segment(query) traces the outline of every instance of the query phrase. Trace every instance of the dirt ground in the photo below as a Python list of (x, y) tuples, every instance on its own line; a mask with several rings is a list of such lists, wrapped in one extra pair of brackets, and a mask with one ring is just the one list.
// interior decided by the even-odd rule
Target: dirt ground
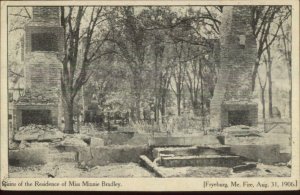
[[(43, 178), (48, 177), (49, 174), (55, 174), (57, 178), (93, 178), (116, 177), (124, 178), (141, 177), (145, 178), (150, 177), (154, 177), (154, 175), (142, 167), (135, 163), (121, 164), (113, 164), (106, 166), (98, 166), (94, 167), (89, 170), (81, 169), (77, 167), (77, 163), (69, 162), (68, 163), (39, 165), (40, 166), (23, 167), (19, 167), (9, 166), (9, 176), (15, 178)], [(291, 169), (285, 166), (274, 166), (270, 165), (258, 164), (255, 169), (238, 173), (233, 173), (231, 168), (221, 167), (179, 167), (173, 168), (159, 167), (159, 171), (167, 177), (195, 177), (199, 178), (220, 177), (286, 177), (290, 176)]]
[(199, 178), (220, 177), (235, 177), (233, 178), (242, 177), (286, 177), (290, 176), (291, 170), (291, 169), (285, 166), (274, 166), (270, 165), (258, 164), (256, 168), (254, 169), (238, 173), (234, 173), (231, 168), (223, 167), (179, 167), (173, 168), (159, 167), (159, 171), (165, 175), (167, 177), (195, 177)]
[(135, 163), (121, 164), (113, 164), (106, 166), (97, 166), (92, 168), (88, 170), (84, 169), (77, 168), (77, 163), (69, 162), (68, 163), (64, 162), (65, 163), (58, 164), (51, 163), (44, 165), (40, 165), (28, 167), (19, 167), (9, 166), (9, 177), (18, 178), (43, 178), (48, 177), (49, 174), (53, 175), (57, 178), (95, 178), (116, 177), (120, 178), (140, 177), (154, 177), (154, 175), (146, 170)]

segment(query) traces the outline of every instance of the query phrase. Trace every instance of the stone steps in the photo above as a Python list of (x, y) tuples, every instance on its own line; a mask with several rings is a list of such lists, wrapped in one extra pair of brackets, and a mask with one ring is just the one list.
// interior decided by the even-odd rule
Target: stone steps
[(200, 156), (183, 156), (165, 157), (161, 157), (161, 165), (167, 167), (174, 167), (195, 166), (207, 166), (226, 167), (233, 167), (239, 165), (243, 162), (241, 158), (239, 156), (235, 156), (227, 155), (229, 156), (213, 155), (202, 155)]
[(243, 159), (239, 156), (235, 155), (231, 155), (230, 150), (230, 146), (218, 145), (211, 146), (203, 146), (181, 147), (161, 147), (153, 148), (152, 153), (154, 161), (157, 161), (161, 166), (170, 167), (196, 166), (205, 166), (228, 167), (233, 167), (242, 163)]
[(189, 156), (208, 155), (225, 155), (230, 153), (230, 146), (218, 145), (214, 145), (212, 146), (202, 146), (182, 147), (159, 147), (153, 148), (152, 152), (153, 158), (157, 158), (159, 157), (168, 155), (169, 156)]

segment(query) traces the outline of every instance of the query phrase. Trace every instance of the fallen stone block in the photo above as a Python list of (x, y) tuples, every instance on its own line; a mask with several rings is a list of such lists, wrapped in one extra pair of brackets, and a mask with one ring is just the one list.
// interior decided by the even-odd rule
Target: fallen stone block
[(45, 164), (48, 162), (48, 148), (25, 148), (27, 149), (19, 150), (9, 150), (9, 165), (14, 166), (20, 166), (20, 167), (36, 165)]
[(104, 140), (100, 138), (98, 138), (92, 137), (90, 143), (90, 147), (104, 146)]
[(238, 165), (232, 168), (233, 172), (240, 172), (250, 170), (256, 168), (257, 165), (254, 163), (248, 163), (246, 164)]

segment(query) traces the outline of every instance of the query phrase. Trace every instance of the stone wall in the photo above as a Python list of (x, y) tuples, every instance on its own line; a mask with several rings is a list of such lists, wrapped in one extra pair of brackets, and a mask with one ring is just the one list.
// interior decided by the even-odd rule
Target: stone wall
[(215, 128), (222, 128), (222, 121), (226, 120), (222, 111), (222, 107), (224, 103), (229, 102), (235, 105), (242, 105), (242, 102), (248, 101), (250, 102), (252, 98), (251, 79), (252, 69), (256, 59), (256, 41), (252, 33), (252, 30), (250, 25), (251, 21), (251, 9), (247, 6), (225, 6), (223, 11), (222, 22), (220, 29), (220, 67), (218, 75), (218, 80), (214, 91), (214, 95), (211, 102), (210, 113), (211, 118), (210, 125)]
[(99, 166), (107, 165), (113, 163), (128, 163), (133, 162), (138, 163), (140, 159), (140, 155), (147, 155), (151, 154), (150, 149), (147, 145), (141, 146), (118, 145), (117, 145), (113, 145), (115, 146), (109, 146), (91, 147), (87, 147), (79, 149), (78, 153), (78, 157), (77, 159), (80, 163), (83, 162), (87, 163), (90, 166), (94, 166), (101, 165)]

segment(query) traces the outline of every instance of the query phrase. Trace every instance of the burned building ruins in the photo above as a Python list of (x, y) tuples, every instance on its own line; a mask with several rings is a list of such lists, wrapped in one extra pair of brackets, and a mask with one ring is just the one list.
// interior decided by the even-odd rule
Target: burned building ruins
[(49, 124), (57, 126), (60, 126), (60, 117), (62, 114), (60, 108), (61, 101), (60, 96), (60, 74), (62, 66), (61, 62), (57, 59), (57, 54), (63, 52), (63, 46), (64, 42), (63, 29), (60, 24), (59, 7), (32, 7), (33, 16), (30, 22), (25, 26), (23, 66), (24, 78), (24, 86), (25, 90), (24, 95), (17, 100), (13, 109), (13, 123), (14, 129), (19, 129), (19, 127), (33, 123), (36, 124)]
[(252, 98), (251, 82), (252, 68), (256, 58), (256, 40), (252, 33), (251, 24), (251, 11), (249, 6), (240, 6), (228, 7), (230, 6), (224, 8), (221, 27), (220, 30), (220, 69), (218, 75), (218, 80), (214, 91), (214, 95), (211, 102), (210, 111), (210, 126), (218, 129), (234, 125), (242, 125), (253, 126), (257, 125), (258, 110), (257, 105)]

